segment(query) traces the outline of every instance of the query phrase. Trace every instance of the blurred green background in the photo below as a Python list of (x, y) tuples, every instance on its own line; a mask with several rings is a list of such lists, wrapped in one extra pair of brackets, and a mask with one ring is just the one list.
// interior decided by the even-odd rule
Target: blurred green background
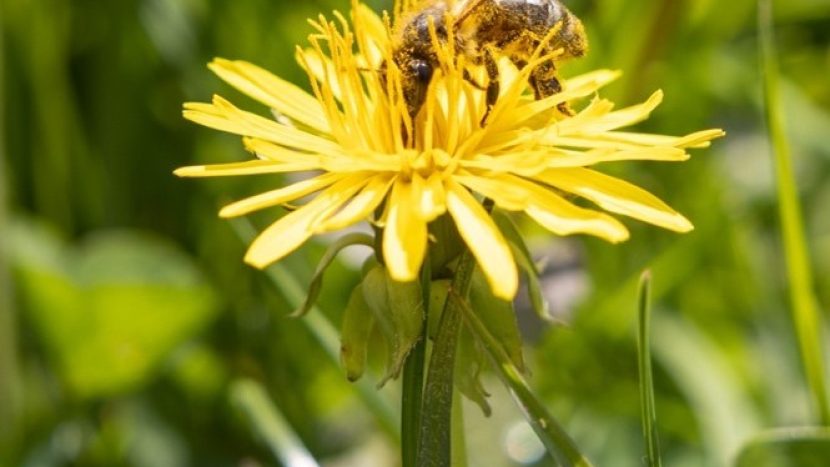
[[(292, 455), (269, 444), (262, 434), (277, 431), (326, 466), (396, 465), (398, 441), (394, 426), (399, 383), (375, 391), (379, 369), (352, 386), (321, 343), (332, 344), (324, 316), (336, 329), (348, 292), (357, 280), (356, 262), (345, 260), (328, 273), (318, 313), (305, 320), (287, 319), (325, 247), (320, 239), (287, 258), (271, 277), (242, 265), (247, 229), (216, 219), (220, 204), (280, 183), (272, 177), (199, 181), (175, 179), (170, 172), (180, 165), (246, 158), (238, 138), (188, 124), (179, 116), (182, 102), (208, 99), (215, 92), (264, 112), (214, 77), (204, 66), (214, 56), (250, 60), (306, 87), (304, 75), (293, 60), (294, 44), (303, 44), (310, 30), (304, 18), (348, 7), (348, 1), (218, 0), (0, 0), (0, 350), (0, 466), (272, 466)], [(597, 466), (642, 466), (636, 351), (636, 282), (641, 270), (651, 266), (655, 279), (653, 336), (658, 425), (667, 466), (730, 465), (744, 442), (764, 428), (814, 423), (790, 318), (772, 161), (764, 128), (754, 0), (570, 0), (567, 4), (585, 22), (591, 43), (589, 56), (564, 68), (564, 76), (599, 67), (622, 69), (625, 76), (604, 92), (621, 105), (636, 103), (661, 87), (666, 101), (640, 129), (677, 135), (716, 126), (729, 134), (684, 164), (628, 163), (603, 167), (657, 193), (695, 222), (696, 231), (682, 236), (626, 220), (633, 238), (621, 247), (586, 238), (555, 238), (530, 231), (537, 256), (546, 259), (544, 282), (552, 309), (568, 326), (540, 325), (521, 298), (517, 304), (534, 386)], [(820, 309), (830, 310), (830, 4), (828, 0), (774, 1), (783, 95)], [(497, 379), (485, 377), (495, 411), (487, 422), (475, 406), (465, 403), (470, 466), (551, 465)], [(260, 226), (280, 213), (272, 211), (252, 219)], [(300, 450), (291, 465), (307, 466)], [(389, 2), (371, 1), (373, 8), (390, 8)]]

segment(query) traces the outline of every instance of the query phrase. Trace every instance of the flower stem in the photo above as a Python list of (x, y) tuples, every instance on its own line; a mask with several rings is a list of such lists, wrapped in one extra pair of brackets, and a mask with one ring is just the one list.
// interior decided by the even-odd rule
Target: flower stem
[(408, 356), (403, 371), (403, 376), (401, 404), (402, 408), (401, 431), (402, 444), (401, 448), (402, 462), (402, 467), (416, 467), (417, 446), (419, 433), (422, 404), (426, 340), (426, 323), (428, 318), (430, 298), (431, 270), (429, 261), (425, 261), (422, 268), (421, 283), (423, 298), (423, 306), (425, 318), (425, 324), (422, 328), (421, 337)]
[[(451, 431), (454, 381), (453, 377), (457, 344), (461, 321), (461, 311), (458, 304), (459, 300), (447, 299), (445, 303), (438, 330), (434, 343), (427, 373), (419, 440), (415, 464), (419, 467), (447, 467), (451, 465), (452, 453)], [(457, 270), (450, 286), (449, 296), (455, 296), (466, 300), (470, 288), (472, 275), (475, 267), (475, 260), (466, 248), (460, 257)]]

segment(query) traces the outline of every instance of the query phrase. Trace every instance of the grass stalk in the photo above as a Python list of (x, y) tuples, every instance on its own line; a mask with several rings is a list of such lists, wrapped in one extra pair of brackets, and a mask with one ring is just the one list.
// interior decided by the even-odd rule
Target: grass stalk
[(649, 467), (658, 467), (662, 466), (658, 434), (656, 427), (656, 416), (650, 344), (650, 326), (651, 304), (650, 300), (651, 280), (651, 271), (645, 271), (641, 278), (639, 292), (639, 300), (638, 355), (641, 414), (644, 438), (646, 446), (646, 462)]
[(251, 380), (240, 380), (233, 383), (230, 389), (230, 396), (232, 401), (245, 415), (255, 432), (268, 446), (276, 458), (282, 465), (294, 467), (318, 467), (319, 465), (303, 444), (281, 413), (268, 397), (264, 388), (258, 383)]
[[(10, 178), (6, 170), (6, 153), (7, 149), (4, 131), (5, 127), (5, 100), (3, 94), (5, 88), (4, 75), (0, 72), (0, 383), (0, 432), (0, 449), (13, 434), (17, 423), (17, 414), (18, 390), (16, 318), (13, 310), (12, 289), (12, 281), (8, 255), (9, 247), (6, 243), (9, 219), (8, 208), (8, 190)], [(3, 34), (0, 34), (0, 67), (5, 65)], [(0, 18), (2, 18), (2, 11), (3, 3), (0, 1)]]
[(771, 0), (758, 0), (758, 21), (760, 53), (763, 76), (765, 118), (771, 142), (775, 165), (779, 211), (789, 286), (789, 293), (798, 344), (807, 381), (817, 415), (822, 425), (830, 425), (830, 406), (828, 402), (824, 358), (822, 352), (822, 325), (813, 288), (813, 281), (802, 217), (793, 168), (791, 151), (786, 131), (784, 114), (781, 103), (778, 68), (773, 27), (773, 13)]

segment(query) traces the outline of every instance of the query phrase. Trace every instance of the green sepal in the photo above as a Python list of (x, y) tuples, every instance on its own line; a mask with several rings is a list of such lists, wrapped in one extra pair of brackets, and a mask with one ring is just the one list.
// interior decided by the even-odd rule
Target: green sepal
[(323, 277), (326, 270), (334, 260), (339, 252), (348, 246), (357, 245), (361, 245), (372, 247), (374, 243), (373, 237), (364, 233), (352, 233), (343, 236), (329, 246), (317, 266), (312, 277), (305, 300), (296, 310), (291, 313), (290, 317), (299, 317), (305, 315), (313, 307), (317, 300), (322, 289)]
[(558, 321), (551, 316), (547, 301), (544, 296), (539, 279), (539, 271), (533, 261), (532, 256), (517, 227), (511, 218), (505, 213), (494, 209), (493, 218), (499, 229), (507, 240), (514, 258), (526, 277), (527, 283), (527, 290), (532, 308), (539, 318), (546, 322), (557, 323)]
[(486, 364), (486, 355), (475, 340), (473, 335), (465, 326), (460, 331), (458, 347), (456, 357), (456, 370), (454, 374), (454, 382), (457, 389), (467, 398), (478, 405), (486, 417), (490, 417), (492, 411), (487, 399), (490, 395), (483, 387), (480, 376)]
[(451, 281), (450, 279), (440, 279), (431, 281), (430, 290), (430, 298), (428, 319), (427, 326), (427, 334), (430, 339), (435, 339), (440, 321), (441, 315), (443, 311)]
[(525, 372), (525, 367), (522, 349), (522, 340), (512, 302), (499, 299), (494, 296), (483, 274), (478, 269), (473, 273), (470, 295), (470, 306), (490, 333), (503, 347), (513, 363), (520, 371)]
[(439, 217), (428, 225), (429, 234), (435, 241), (430, 243), (429, 252), (430, 270), (439, 275), (448, 267), (448, 265), (458, 258), (460, 252), (464, 250), (464, 244), (459, 234), (455, 223), (451, 217), (445, 214)]
[(374, 316), (364, 298), (362, 286), (358, 285), (353, 289), (344, 312), (341, 329), (341, 337), (340, 358), (348, 380), (353, 382), (358, 380), (363, 374), (365, 369), (370, 335), (375, 322)]
[(420, 283), (416, 281), (410, 282), (396, 282), (389, 277), (384, 267), (376, 264), (366, 275), (361, 286), (365, 301), (375, 318), (388, 347), (387, 370), (379, 385), (384, 385), (389, 379), (398, 377), (408, 354), (418, 341), (424, 321), (423, 301)]

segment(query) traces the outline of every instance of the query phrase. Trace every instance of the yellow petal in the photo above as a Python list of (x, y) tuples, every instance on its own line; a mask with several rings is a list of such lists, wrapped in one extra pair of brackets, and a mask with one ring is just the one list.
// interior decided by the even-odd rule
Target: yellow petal
[(518, 287), (518, 273), (509, 246), (487, 212), (466, 189), (450, 179), (447, 184), (447, 207), (462, 237), (480, 266), (495, 296), (507, 300), (513, 300)]
[(600, 133), (636, 124), (647, 119), (652, 111), (662, 102), (663, 96), (663, 92), (658, 90), (650, 96), (646, 102), (604, 114), (595, 118), (580, 122), (576, 126), (577, 119), (571, 120), (567, 119), (560, 122), (560, 126), (574, 124), (573, 131), (583, 134), (593, 134)]
[(512, 179), (506, 177), (502, 175), (486, 174), (481, 176), (475, 175), (456, 175), (453, 180), (488, 198), (492, 199), (498, 206), (506, 210), (515, 211), (520, 211), (525, 209), (528, 205), (529, 195), (528, 191), (522, 186), (512, 183)]
[(309, 194), (320, 190), (338, 181), (341, 176), (337, 174), (330, 174), (325, 174), (274, 190), (259, 194), (230, 204), (221, 209), (219, 215), (224, 218), (237, 217), (258, 210), (282, 204), (293, 201)]
[(525, 212), (540, 225), (558, 235), (566, 235), (581, 233), (593, 235), (615, 243), (627, 240), (629, 236), (627, 229), (617, 220), (606, 214), (574, 205), (550, 190), (531, 182), (523, 180), (517, 180), (514, 182), (529, 185), (528, 190), (531, 194), (529, 204)]
[(606, 85), (618, 79), (622, 74), (622, 72), (618, 70), (601, 69), (585, 73), (568, 79), (563, 82), (563, 90), (569, 90), (588, 85), (597, 84), (601, 87)]
[(283, 125), (255, 114), (238, 109), (225, 99), (215, 95), (212, 104), (194, 103), (185, 103), (183, 114), (185, 118), (208, 127), (244, 136), (256, 137), (285, 146), (301, 149), (311, 152), (322, 153), (337, 151), (339, 147), (334, 142), (295, 128)]
[(624, 181), (592, 170), (581, 168), (550, 169), (536, 177), (540, 181), (588, 199), (606, 210), (631, 217), (678, 232), (686, 232), (692, 230), (693, 226), (685, 217), (678, 213), (652, 194), (634, 185)]
[(224, 176), (247, 175), (281, 173), (309, 170), (315, 168), (304, 162), (294, 163), (282, 163), (265, 160), (251, 160), (243, 162), (220, 164), (203, 165), (182, 167), (175, 170), (174, 174), (181, 177), (205, 177)]
[(614, 141), (645, 146), (669, 146), (679, 148), (704, 148), (709, 146), (711, 140), (722, 137), (726, 134), (722, 129), (711, 129), (696, 132), (682, 137), (652, 134), (634, 133), (614, 131), (604, 133), (597, 136), (607, 141)]
[(259, 235), (251, 245), (245, 256), (244, 261), (257, 268), (262, 269), (286, 256), (300, 246), (312, 236), (312, 232), (309, 227), (313, 219), (329, 207), (325, 202), (312, 202), (286, 215), (272, 224)]
[(358, 195), (357, 195), (346, 205), (342, 209), (335, 213), (330, 217), (320, 222), (315, 228), (316, 232), (320, 233), (334, 231), (346, 227), (369, 217), (380, 204), (386, 196), (392, 181), (391, 177), (385, 176), (375, 176), (369, 182)]
[(421, 176), (417, 174), (413, 177), (413, 185), (417, 188), (413, 190), (413, 201), (417, 207), (419, 216), (426, 222), (430, 222), (446, 212), (445, 196), (443, 182), (440, 173), (435, 172), (431, 174), (427, 180), (423, 180)]
[[(530, 151), (523, 151), (519, 150), (496, 156), (492, 156), (481, 154), (477, 154), (471, 159), (466, 159), (459, 162), (461, 166), (468, 169), (477, 169), (497, 173), (511, 173), (523, 175), (534, 175), (547, 169), (551, 160), (556, 160), (553, 155), (557, 150), (544, 148), (546, 149)], [(559, 154), (564, 158), (565, 154)]]
[(557, 105), (594, 94), (602, 87), (617, 78), (620, 74), (603, 70), (599, 72), (576, 80), (569, 80), (565, 89), (561, 92), (545, 98), (518, 105), (512, 109), (505, 111), (497, 121), (492, 121), (492, 125), (497, 129), (502, 131), (506, 129), (520, 127), (538, 115), (554, 109)]
[(634, 160), (671, 161), (684, 161), (689, 159), (689, 155), (681, 149), (673, 147), (644, 147), (639, 149), (617, 150), (604, 149), (585, 151), (557, 151), (547, 161), (547, 167), (552, 168), (579, 167), (588, 166), (600, 163), (608, 162)]
[(336, 68), (330, 58), (319, 53), (313, 49), (298, 49), (297, 54), (297, 58), (300, 63), (312, 77), (325, 84), (339, 102), (342, 100), (342, 93), (337, 76)]
[(353, 10), (355, 26), (354, 29), (359, 38), (361, 45), (361, 53), (366, 57), (369, 66), (379, 66), (382, 60), (383, 51), (390, 45), (390, 38), (383, 21), (376, 12), (363, 3), (358, 3), (356, 8)]
[(328, 133), (330, 129), (319, 102), (312, 96), (297, 86), (276, 76), (260, 67), (244, 61), (231, 61), (217, 57), (209, 66), (219, 77), (247, 95), (267, 105), (290, 118), (323, 133)]
[(261, 269), (279, 260), (296, 249), (313, 235), (312, 224), (327, 213), (337, 209), (352, 196), (357, 189), (352, 179), (344, 179), (327, 189), (306, 205), (286, 215), (274, 223), (255, 239), (246, 253), (245, 262), (253, 266)]
[(408, 282), (417, 279), (419, 271), (425, 255), (427, 243), (427, 227), (425, 222), (420, 218), (411, 202), (411, 185), (406, 182), (398, 181), (394, 184), (387, 209), (386, 224), (383, 235), (383, 256), (390, 275), (395, 280), (401, 282)]
[(247, 150), (255, 154), (261, 159), (275, 162), (301, 164), (313, 168), (319, 168), (325, 159), (322, 155), (318, 154), (293, 150), (261, 139), (248, 137), (243, 137), (243, 142)]

